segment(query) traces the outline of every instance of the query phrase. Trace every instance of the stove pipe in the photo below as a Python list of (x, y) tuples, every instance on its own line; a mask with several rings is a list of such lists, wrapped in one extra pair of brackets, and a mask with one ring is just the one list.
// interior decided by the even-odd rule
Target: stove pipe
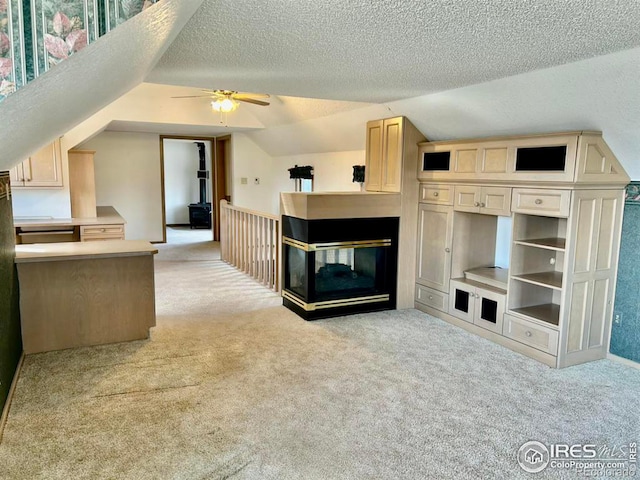
[(200, 195), (199, 204), (206, 204), (206, 181), (209, 177), (209, 173), (206, 169), (205, 154), (205, 144), (202, 142), (194, 142), (198, 148), (199, 152), (199, 169), (197, 172), (197, 177), (199, 180), (199, 187)]

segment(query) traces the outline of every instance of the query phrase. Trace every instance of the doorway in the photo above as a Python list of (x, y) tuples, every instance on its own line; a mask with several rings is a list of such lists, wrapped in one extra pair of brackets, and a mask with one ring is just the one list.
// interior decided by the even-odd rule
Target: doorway
[[(220, 138), (219, 142), (215, 137), (161, 135), (160, 142), (163, 242), (168, 242), (167, 229), (182, 229), (187, 236), (192, 229), (194, 237), (202, 238), (204, 228), (208, 239), (219, 241), (219, 200), (228, 197), (227, 193), (228, 177), (227, 172), (230, 141), (230, 135)], [(204, 214), (197, 205), (206, 205), (210, 210), (210, 222), (195, 222), (194, 211), (200, 216)], [(200, 164), (203, 159), (205, 164), (203, 169)], [(205, 214), (208, 218), (209, 210)]]

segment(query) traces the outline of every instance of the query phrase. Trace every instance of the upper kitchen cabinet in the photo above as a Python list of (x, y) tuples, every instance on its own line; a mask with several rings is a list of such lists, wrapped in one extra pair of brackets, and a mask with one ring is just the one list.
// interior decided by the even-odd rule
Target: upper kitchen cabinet
[(366, 153), (365, 185), (366, 191), (401, 192), (402, 188), (403, 177), (407, 175), (415, 181), (414, 167), (417, 148), (417, 143), (424, 141), (424, 136), (404, 117), (396, 117), (386, 119), (367, 122)]
[(62, 176), (61, 155), (60, 142), (59, 139), (45, 147), (17, 166), (12, 169), (10, 173), (11, 179), (11, 184), (13, 188), (55, 188), (63, 186)]

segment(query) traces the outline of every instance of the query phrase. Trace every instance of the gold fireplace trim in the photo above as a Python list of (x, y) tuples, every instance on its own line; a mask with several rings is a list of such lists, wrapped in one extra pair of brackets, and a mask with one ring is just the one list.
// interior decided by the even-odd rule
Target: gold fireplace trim
[(334, 308), (348, 306), (389, 301), (391, 295), (385, 294), (362, 297), (358, 297), (347, 299), (343, 299), (311, 303), (307, 303), (286, 291), (282, 291), (282, 296), (306, 311), (312, 311), (330, 308)]
[(356, 241), (334, 242), (309, 244), (289, 237), (283, 236), (283, 242), (285, 245), (289, 245), (307, 252), (312, 251), (316, 251), (331, 250), (343, 248), (362, 248), (385, 247), (392, 245), (392, 239), (368, 240)]

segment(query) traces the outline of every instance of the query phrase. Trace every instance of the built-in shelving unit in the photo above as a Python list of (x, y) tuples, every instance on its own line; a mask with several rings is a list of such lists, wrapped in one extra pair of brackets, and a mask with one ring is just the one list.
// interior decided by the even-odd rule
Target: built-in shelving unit
[[(555, 134), (422, 143), (419, 150), (420, 212), (415, 307), (554, 367), (564, 367), (606, 357), (608, 350), (622, 218), (623, 190), (630, 179), (598, 132), (568, 132)], [(498, 246), (496, 230), (496, 216), (511, 217), (511, 236)], [(507, 266), (497, 260), (498, 251), (509, 257), (508, 268), (496, 269), (494, 265)]]

